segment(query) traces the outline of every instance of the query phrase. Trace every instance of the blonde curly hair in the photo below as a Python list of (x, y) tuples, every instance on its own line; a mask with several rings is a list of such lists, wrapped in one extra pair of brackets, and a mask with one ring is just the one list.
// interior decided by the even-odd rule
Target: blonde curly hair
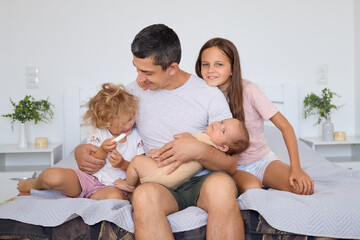
[(93, 97), (89, 101), (87, 104), (88, 109), (83, 117), (85, 124), (89, 124), (93, 127), (98, 128), (105, 128), (109, 127), (111, 120), (123, 114), (132, 114), (136, 115), (138, 111), (138, 102), (139, 102), (137, 97), (127, 92), (124, 86), (120, 84), (116, 85), (111, 83), (104, 83), (101, 90)]

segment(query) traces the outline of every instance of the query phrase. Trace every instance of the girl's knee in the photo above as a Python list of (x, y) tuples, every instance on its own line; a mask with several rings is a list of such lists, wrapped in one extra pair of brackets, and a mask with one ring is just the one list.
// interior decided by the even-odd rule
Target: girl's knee
[(56, 186), (60, 185), (63, 181), (64, 175), (61, 169), (59, 168), (48, 168), (41, 172), (42, 173), (38, 176), (38, 180), (50, 186)]

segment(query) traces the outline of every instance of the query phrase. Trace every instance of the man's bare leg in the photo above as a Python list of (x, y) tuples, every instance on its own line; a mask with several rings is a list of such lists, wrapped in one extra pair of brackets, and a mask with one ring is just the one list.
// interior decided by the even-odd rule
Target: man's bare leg
[(206, 179), (201, 189), (199, 198), (197, 204), (197, 206), (208, 212), (207, 232), (206, 233), (207, 239), (233, 239), (239, 240), (244, 239), (245, 233), (244, 228), (244, 224), (237, 200), (237, 190), (235, 185), (230, 176), (220, 173), (211, 176)]
[(178, 204), (170, 192), (164, 186), (154, 183), (146, 183), (137, 187), (134, 192), (132, 198), (132, 203), (134, 210), (134, 218), (135, 238), (138, 240), (146, 239), (163, 240), (167, 240), (174, 239), (171, 229), (166, 217), (170, 214), (178, 211)]

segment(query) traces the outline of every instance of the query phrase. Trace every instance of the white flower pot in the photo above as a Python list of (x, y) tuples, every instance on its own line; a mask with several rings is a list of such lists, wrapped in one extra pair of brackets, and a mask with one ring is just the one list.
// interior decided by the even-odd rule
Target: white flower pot
[(26, 130), (26, 124), (24, 123), (20, 123), (20, 127), (19, 131), (20, 129), (19, 136), (19, 148), (27, 148), (28, 146)]

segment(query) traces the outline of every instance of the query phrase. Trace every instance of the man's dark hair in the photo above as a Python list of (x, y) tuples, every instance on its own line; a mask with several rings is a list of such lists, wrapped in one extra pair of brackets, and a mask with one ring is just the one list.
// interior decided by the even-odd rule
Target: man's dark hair
[(179, 39), (176, 33), (170, 28), (163, 24), (155, 24), (147, 27), (140, 31), (135, 37), (131, 45), (131, 51), (135, 57), (143, 59), (149, 57), (153, 57), (155, 65), (160, 65), (165, 71), (171, 64), (175, 62), (179, 64), (181, 57), (181, 47)]

